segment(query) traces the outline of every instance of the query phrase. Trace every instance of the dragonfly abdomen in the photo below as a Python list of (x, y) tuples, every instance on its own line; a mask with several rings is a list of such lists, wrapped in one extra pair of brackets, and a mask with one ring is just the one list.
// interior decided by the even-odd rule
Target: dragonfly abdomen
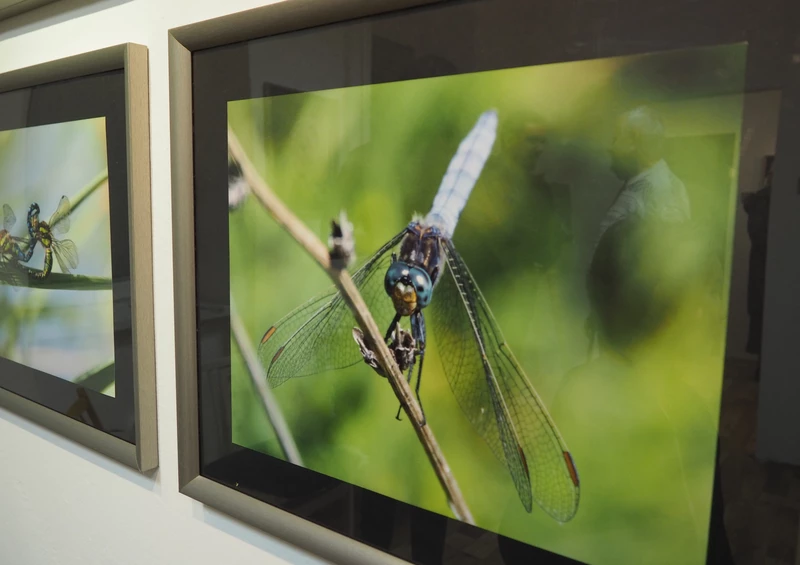
[(473, 128), (460, 144), (456, 153), (450, 163), (438, 191), (431, 209), (425, 219), (425, 224), (439, 228), (443, 236), (449, 239), (453, 234), (460, 215), (491, 152), (496, 136), (498, 118), (496, 110), (488, 110), (481, 115)]
[(46, 244), (45, 249), (45, 256), (43, 268), (40, 272), (33, 272), (32, 277), (36, 279), (45, 279), (49, 275), (52, 270), (53, 262), (53, 253), (52, 246)]

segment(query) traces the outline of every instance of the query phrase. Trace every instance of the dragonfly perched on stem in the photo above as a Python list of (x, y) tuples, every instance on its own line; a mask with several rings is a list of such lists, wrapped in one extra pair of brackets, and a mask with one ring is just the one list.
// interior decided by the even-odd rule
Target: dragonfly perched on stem
[(15, 286), (20, 281), (19, 277), (24, 271), (19, 262), (25, 261), (26, 253), (29, 243), (27, 240), (17, 237), (11, 235), (11, 232), (16, 223), (16, 217), (12, 209), (8, 204), (3, 204), (3, 227), (0, 231), (0, 264), (4, 267), (7, 272), (7, 279)]
[(19, 245), (20, 239), (11, 235), (11, 231), (16, 223), (16, 217), (11, 207), (7, 204), (3, 204), (3, 228), (0, 232), (0, 255), (4, 264), (14, 260), (21, 260), (24, 255)]
[(22, 260), (27, 262), (31, 259), (36, 243), (40, 241), (45, 250), (45, 257), (42, 272), (33, 272), (32, 277), (39, 279), (45, 279), (52, 271), (54, 255), (62, 272), (68, 274), (77, 267), (79, 262), (77, 247), (73, 241), (56, 239), (54, 235), (62, 235), (68, 232), (70, 228), (70, 221), (71, 207), (69, 199), (63, 195), (56, 210), (48, 222), (39, 220), (40, 209), (38, 204), (34, 203), (30, 206), (27, 220), (30, 242)]
[[(510, 473), (523, 507), (530, 513), (534, 501), (551, 516), (562, 523), (571, 519), (577, 511), (580, 489), (578, 474), (572, 457), (555, 424), (505, 340), (491, 310), (452, 240), (460, 215), (493, 148), (498, 122), (496, 111), (485, 111), (459, 146), (448, 167), (427, 217), (415, 217), (406, 227), (383, 245), (352, 277), (379, 326), (386, 327), (386, 343), (413, 344), (412, 352), (393, 350), (395, 357), (402, 361), (409, 383), (416, 373), (416, 394), (420, 393), (428, 334), (428, 319), (435, 337), (446, 377), (464, 414)], [(376, 368), (361, 335), (353, 330), (355, 319), (340, 293), (333, 289), (300, 306), (267, 330), (261, 341), (259, 355), (272, 388), (294, 378), (346, 367), (365, 361)], [(409, 318), (410, 336), (400, 327), (405, 318)]]

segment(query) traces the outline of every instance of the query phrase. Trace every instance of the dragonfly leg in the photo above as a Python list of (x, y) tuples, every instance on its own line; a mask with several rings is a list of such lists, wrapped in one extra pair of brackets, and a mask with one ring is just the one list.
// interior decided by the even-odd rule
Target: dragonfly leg
[(384, 342), (388, 343), (390, 339), (392, 334), (395, 330), (401, 318), (401, 314), (396, 314), (387, 331), (385, 335)]
[(426, 417), (420, 395), (420, 391), (424, 358), (426, 345), (426, 329), (424, 317), (421, 311), (415, 314), (412, 318), (412, 333), (418, 349), (419, 361), (419, 365), (416, 385), (415, 390), (416, 395), (422, 414), (422, 426), (426, 425)]
[[(400, 320), (402, 316), (398, 312), (393, 319), (385, 335), (384, 342), (388, 343), (393, 333), (397, 327)], [(402, 404), (400, 405), (397, 412), (396, 416), (396, 420), (401, 421)], [(413, 367), (413, 360), (412, 365)]]
[[(417, 353), (420, 359), (415, 390), (416, 395), (422, 414), (422, 426), (426, 425), (426, 419), (420, 396), (420, 389), (425, 348), (425, 340), (426, 336), (424, 318), (420, 311), (411, 316), (412, 335), (418, 349)], [(416, 356), (415, 354), (408, 369), (407, 376), (407, 382), (410, 384), (413, 377), (413, 373), (416, 363)], [(396, 416), (397, 421), (401, 419), (400, 416), (402, 409), (401, 405)]]
[[(422, 414), (422, 420), (421, 425), (426, 425), (426, 419), (420, 396), (420, 389), (425, 348), (426, 333), (424, 318), (420, 310), (411, 315), (411, 324), (412, 336), (417, 350), (412, 358), (407, 370), (406, 379), (410, 386), (413, 377), (414, 369), (416, 365), (416, 359), (418, 354), (420, 359), (415, 390), (416, 395)], [(398, 409), (396, 419), (401, 421), (402, 404)], [(395, 326), (399, 318), (398, 314), (393, 322), (391, 326)]]
[[(410, 386), (413, 375), (413, 371), (415, 364), (415, 359), (412, 359), (411, 363), (407, 371), (406, 379)], [(401, 404), (398, 409), (396, 416), (396, 420), (401, 421), (401, 415), (403, 406)]]
[(426, 418), (424, 408), (421, 400), (420, 393), (420, 389), (425, 349), (424, 342), (421, 347), (419, 352), (420, 358), (417, 381), (415, 389), (416, 396), (422, 413), (422, 420), (421, 425), (425, 426), (426, 422)]

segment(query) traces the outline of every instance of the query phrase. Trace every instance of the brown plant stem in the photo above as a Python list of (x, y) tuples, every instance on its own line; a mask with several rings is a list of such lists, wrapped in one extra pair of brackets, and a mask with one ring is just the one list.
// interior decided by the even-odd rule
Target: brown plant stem
[(246, 368), (254, 387), (258, 394), (266, 414), (275, 432), (277, 438), (286, 457), (287, 461), (297, 465), (303, 465), (302, 459), (288, 425), (279, 406), (267, 384), (267, 380), (241, 318), (231, 295), (230, 318), (232, 337), (244, 360)]
[(347, 271), (338, 269), (331, 265), (329, 250), (322, 242), (277, 196), (260, 176), (242, 148), (235, 133), (228, 127), (228, 144), (230, 152), (240, 165), (245, 179), (253, 194), (270, 215), (293, 237), (297, 240), (327, 273), (352, 311), (357, 322), (368, 340), (368, 344), (386, 373), (396, 395), (415, 431), (448, 498), (450, 506), (457, 518), (473, 525), (474, 520), (448, 463), (430, 427), (424, 423), (423, 413), (409, 385), (402, 374), (384, 341), (382, 335), (367, 306)]

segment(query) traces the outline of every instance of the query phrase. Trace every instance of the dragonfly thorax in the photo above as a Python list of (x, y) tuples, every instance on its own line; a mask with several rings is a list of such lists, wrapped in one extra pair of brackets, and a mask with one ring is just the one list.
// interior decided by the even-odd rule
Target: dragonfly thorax
[(413, 221), (408, 225), (400, 246), (399, 257), (393, 255), (393, 261), (387, 271), (384, 282), (385, 290), (392, 300), (397, 313), (403, 316), (409, 316), (425, 307), (430, 303), (434, 287), (440, 272), (441, 250), (441, 234), (435, 227), (427, 226), (418, 221)]
[(45, 247), (51, 246), (52, 242), (52, 231), (50, 226), (45, 222), (38, 222), (36, 229), (37, 234), (36, 236), (42, 243)]

